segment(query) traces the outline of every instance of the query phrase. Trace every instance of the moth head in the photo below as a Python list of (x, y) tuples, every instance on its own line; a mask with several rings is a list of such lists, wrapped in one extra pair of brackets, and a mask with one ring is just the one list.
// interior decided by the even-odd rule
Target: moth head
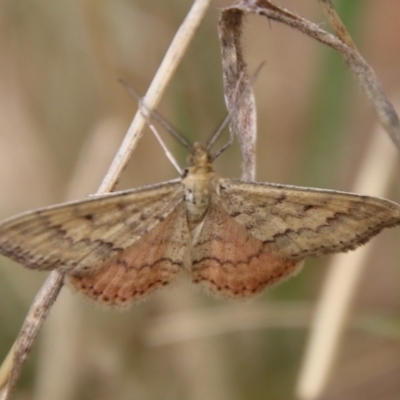
[(212, 161), (210, 156), (204, 145), (196, 142), (193, 146), (191, 152), (188, 156), (187, 161), (187, 165), (189, 169), (193, 172), (200, 170), (205, 171), (211, 171), (212, 167), (211, 165)]

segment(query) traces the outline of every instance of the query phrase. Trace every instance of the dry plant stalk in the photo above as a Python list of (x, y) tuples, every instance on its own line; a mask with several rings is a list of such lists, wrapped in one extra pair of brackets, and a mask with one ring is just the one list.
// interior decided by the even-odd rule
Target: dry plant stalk
[[(231, 39), (226, 44), (223, 40), (221, 44), (223, 57), (227, 57), (227, 61), (223, 62), (224, 69), (230, 68), (237, 56), (242, 74), (246, 74), (246, 64), (241, 60), (242, 50), (240, 31), (243, 17), (247, 14), (252, 14), (264, 16), (271, 20), (283, 23), (294, 28), (318, 41), (331, 47), (339, 52), (354, 74), (361, 86), (372, 103), (381, 123), (396, 146), (400, 149), (400, 122), (397, 114), (393, 106), (383, 91), (374, 71), (356, 49), (351, 38), (329, 0), (320, 0), (321, 4), (332, 22), (338, 36), (333, 35), (322, 29), (317, 25), (283, 8), (278, 7), (268, 0), (242, 0), (237, 5), (223, 9), (220, 21), (220, 32), (225, 32), (226, 28), (234, 32)], [(224, 76), (232, 76), (230, 70), (224, 71)], [(220, 35), (224, 38), (229, 36), (225, 33)]]
[(250, 81), (247, 72), (247, 67), (240, 42), (242, 31), (242, 25), (244, 14), (235, 10), (231, 12), (222, 11), (219, 22), (219, 35), (221, 46), (224, 90), (225, 100), (229, 111), (238, 103), (240, 97), (245, 89), (244, 98), (240, 99), (240, 106), (237, 110), (232, 118), (230, 129), (237, 134), (242, 154), (242, 179), (248, 181), (254, 181), (256, 170), (256, 139), (257, 135), (256, 116), (256, 111), (254, 95), (249, 87)]
[[(45, 320), (63, 285), (64, 274), (55, 270), (50, 273), (31, 306), (15, 342), (0, 369), (0, 400), (7, 399), (19, 376), (23, 365), (32, 347), (33, 343)], [(203, 18), (211, 0), (196, 0), (175, 36), (153, 80), (145, 97), (146, 104), (150, 109), (157, 105), (163, 94), (196, 32), (199, 25)], [(108, 172), (102, 182), (97, 193), (105, 193), (111, 191), (116, 185), (140, 138), (145, 122), (141, 112), (138, 112), (133, 120)]]
[(331, 1), (329, 0), (318, 0), (326, 15), (335, 32), (339, 39), (340, 39), (350, 47), (356, 50), (356, 46), (353, 41), (343, 22), (342, 22)]
[[(351, 254), (337, 254), (332, 258), (328, 267), (328, 272), (324, 282), (311, 325), (308, 342), (305, 349), (302, 365), (300, 369), (296, 389), (296, 394), (299, 399), (308, 400), (319, 399), (327, 384), (332, 368), (337, 357), (337, 350), (340, 344), (341, 335), (347, 323), (347, 316), (358, 285), (374, 247), (366, 246)], [(392, 173), (398, 161), (398, 155), (396, 150), (386, 138), (381, 133), (381, 126), (376, 126), (369, 140), (368, 146), (359, 169), (353, 191), (363, 193), (371, 193), (377, 196), (384, 196), (392, 179)]]

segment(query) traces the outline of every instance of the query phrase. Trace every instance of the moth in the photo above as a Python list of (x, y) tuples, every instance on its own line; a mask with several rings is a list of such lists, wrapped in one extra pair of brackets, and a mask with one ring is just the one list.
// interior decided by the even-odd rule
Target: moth
[(400, 206), (388, 200), (343, 192), (221, 178), (213, 169), (212, 159), (206, 146), (196, 143), (192, 148), (187, 167), (180, 178), (155, 185), (107, 194), (30, 211), (5, 220), (0, 225), (0, 253), (31, 269), (44, 270), (57, 269), (65, 273), (69, 282), (77, 291), (102, 304), (113, 306), (124, 306), (141, 299), (174, 281), (179, 274), (186, 273), (193, 282), (204, 287), (217, 296), (229, 298), (246, 298), (260, 293), (264, 288), (281, 282), (298, 272), (305, 258), (352, 250), (366, 242), (385, 228), (400, 224)]

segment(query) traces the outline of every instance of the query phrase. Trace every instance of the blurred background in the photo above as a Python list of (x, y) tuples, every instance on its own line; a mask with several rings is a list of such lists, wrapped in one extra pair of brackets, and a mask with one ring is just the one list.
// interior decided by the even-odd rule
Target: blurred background
[[(308, 261), (300, 275), (247, 303), (218, 301), (185, 282), (161, 292), (147, 301), (122, 312), (104, 310), (64, 288), (26, 365), (11, 399), (103, 399), (268, 400), (293, 398), (311, 321), (328, 268), (329, 257)], [(48, 0), (21, 2), (5, 0), (0, 3), (0, 213), (2, 219), (22, 211), (95, 193), (138, 106), (116, 79), (123, 78), (144, 95), (170, 43), (191, 5), (189, 1), (121, 0), (108, 1), (96, 0), (55, 2)], [(341, 190), (351, 190), (370, 138), (376, 131), (377, 120), (372, 108), (340, 55), (296, 31), (260, 17), (248, 16), (244, 29), (245, 54), (251, 73), (263, 61), (267, 61), (254, 86), (258, 115), (257, 180)], [(373, 247), (349, 311), (348, 322), (323, 399), (394, 399), (400, 397), (400, 307), (399, 228), (383, 232), (368, 245)], [(206, 141), (226, 115), (222, 87), (222, 74), (217, 28), (220, 7), (231, 5), (229, 1), (214, 1), (158, 109), (188, 140)], [(334, 2), (362, 54), (377, 73), (386, 93), (394, 101), (400, 97), (400, 3), (395, 1), (343, 0)], [(0, 359), (4, 358), (19, 330), (31, 302), (47, 274), (33, 271), (0, 257)], [(146, 131), (117, 189), (125, 189), (175, 178), (176, 173), (151, 133)], [(319, 24), (323, 29), (330, 29), (317, 1), (279, 0), (275, 2)], [(219, 158), (216, 167), (221, 176), (240, 177), (240, 154), (237, 143)], [(165, 142), (183, 166), (186, 151), (165, 134)], [(384, 197), (400, 201), (400, 188), (394, 172), (390, 191)]]

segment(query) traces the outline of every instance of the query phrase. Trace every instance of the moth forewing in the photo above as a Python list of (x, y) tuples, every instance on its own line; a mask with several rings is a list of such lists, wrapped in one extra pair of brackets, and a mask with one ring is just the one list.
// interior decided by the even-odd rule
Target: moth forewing
[(331, 253), (343, 252), (351, 250), (364, 243), (377, 234), (384, 228), (400, 224), (400, 206), (388, 200), (344, 192), (265, 183), (250, 183), (226, 179), (221, 181), (220, 197), (221, 201), (228, 213), (247, 229), (257, 238), (267, 245), (272, 253), (285, 258), (294, 259)]
[(130, 246), (172, 211), (182, 199), (182, 186), (179, 180), (169, 182), (126, 191), (91, 197), (86, 199), (43, 208), (21, 214), (3, 221), (0, 225), (0, 252), (16, 261), (21, 263), (30, 268), (46, 270), (59, 269), (69, 273), (95, 272), (104, 263), (125, 248)]

